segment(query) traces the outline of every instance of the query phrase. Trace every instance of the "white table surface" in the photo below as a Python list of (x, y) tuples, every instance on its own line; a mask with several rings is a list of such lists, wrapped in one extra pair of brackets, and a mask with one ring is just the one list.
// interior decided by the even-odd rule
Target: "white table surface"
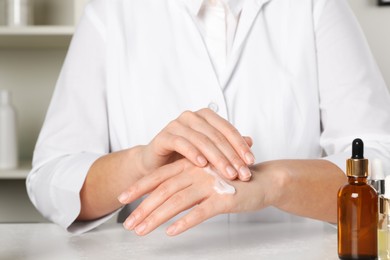
[(243, 224), (211, 223), (204, 223), (176, 237), (169, 237), (165, 235), (165, 227), (160, 228), (149, 235), (144, 237), (138, 237), (134, 233), (124, 230), (120, 224), (106, 224), (95, 230), (79, 236), (71, 236), (54, 224), (0, 224), (0, 259), (128, 259), (254, 259), (277, 260), (318, 260), (337, 259), (337, 234), (336, 229), (328, 224), (314, 221), (299, 223), (247, 223)]

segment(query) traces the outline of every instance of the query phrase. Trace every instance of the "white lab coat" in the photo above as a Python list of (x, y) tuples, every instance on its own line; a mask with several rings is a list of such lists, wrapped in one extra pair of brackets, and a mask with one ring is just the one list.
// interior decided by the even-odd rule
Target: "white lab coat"
[[(62, 71), (34, 154), (33, 169), (27, 180), (28, 193), (33, 203), (46, 217), (71, 231), (80, 232), (104, 222), (106, 218), (87, 224), (73, 224), (80, 210), (79, 193), (90, 165), (102, 155), (141, 144), (147, 144), (160, 130), (184, 111), (209, 107), (228, 120), (243, 134), (254, 138), (253, 150), (258, 162), (275, 159), (296, 158), (319, 158), (324, 155), (343, 169), (352, 139), (359, 137), (365, 141), (366, 154), (390, 161), (390, 96), (356, 21), (345, 0), (247, 0), (244, 5), (226, 70), (219, 80), (214, 70), (195, 20), (202, 0), (94, 0), (89, 5), (74, 37)], [(270, 210), (256, 215), (238, 215), (238, 219), (264, 219), (283, 214)]]

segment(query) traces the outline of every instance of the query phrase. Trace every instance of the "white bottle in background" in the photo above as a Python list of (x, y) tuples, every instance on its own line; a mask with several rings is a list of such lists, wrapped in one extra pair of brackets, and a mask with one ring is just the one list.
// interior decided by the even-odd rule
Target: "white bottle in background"
[(33, 8), (32, 1), (30, 0), (6, 0), (7, 11), (6, 13), (7, 21), (7, 25), (10, 26), (25, 26), (32, 25), (33, 23)]
[(12, 169), (17, 167), (18, 163), (18, 152), (17, 135), (16, 118), (16, 114), (11, 102), (10, 92), (4, 89), (0, 89), (0, 169)]

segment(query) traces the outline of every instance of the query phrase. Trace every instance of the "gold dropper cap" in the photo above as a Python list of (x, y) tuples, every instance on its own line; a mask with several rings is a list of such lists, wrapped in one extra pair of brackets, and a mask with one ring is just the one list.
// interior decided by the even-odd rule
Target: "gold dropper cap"
[(364, 158), (364, 145), (362, 140), (360, 139), (355, 139), (352, 143), (352, 156), (351, 158), (347, 160), (347, 176), (350, 177), (367, 177), (368, 175), (368, 160)]

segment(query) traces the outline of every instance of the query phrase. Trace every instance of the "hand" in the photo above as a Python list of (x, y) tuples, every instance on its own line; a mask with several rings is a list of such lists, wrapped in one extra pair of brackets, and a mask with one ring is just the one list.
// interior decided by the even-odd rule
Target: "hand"
[(251, 178), (251, 173), (248, 166), (253, 164), (255, 159), (250, 149), (253, 141), (248, 137), (242, 137), (238, 130), (227, 121), (209, 109), (203, 109), (196, 112), (191, 112), (187, 111), (183, 113), (176, 119), (171, 122), (146, 146), (142, 149), (141, 160), (143, 172), (149, 173), (166, 164), (174, 161), (180, 158), (185, 157), (194, 164), (200, 167), (206, 166), (208, 162), (213, 165), (227, 179), (234, 179), (238, 176), (240, 180), (247, 181)]
[(170, 226), (167, 230), (168, 235), (176, 235), (202, 222), (207, 219), (219, 214), (259, 210), (273, 204), (276, 199), (279, 188), (271, 184), (278, 184), (282, 182), (274, 180), (279, 175), (274, 172), (271, 174), (255, 174), (250, 182), (232, 181), (227, 181), (230, 185), (234, 186), (236, 190), (236, 194), (218, 194), (214, 188), (215, 177), (204, 172), (205, 170), (194, 165), (186, 159), (182, 159), (170, 164), (166, 165), (160, 168), (150, 175), (143, 178), (129, 188), (124, 194), (126, 194), (120, 202), (124, 204), (130, 203), (140, 197), (150, 192), (150, 194), (132, 213), (127, 219), (124, 224), (125, 228), (129, 230), (134, 230), (139, 235), (146, 235), (162, 224), (178, 214), (188, 209), (193, 208), (190, 212)]

